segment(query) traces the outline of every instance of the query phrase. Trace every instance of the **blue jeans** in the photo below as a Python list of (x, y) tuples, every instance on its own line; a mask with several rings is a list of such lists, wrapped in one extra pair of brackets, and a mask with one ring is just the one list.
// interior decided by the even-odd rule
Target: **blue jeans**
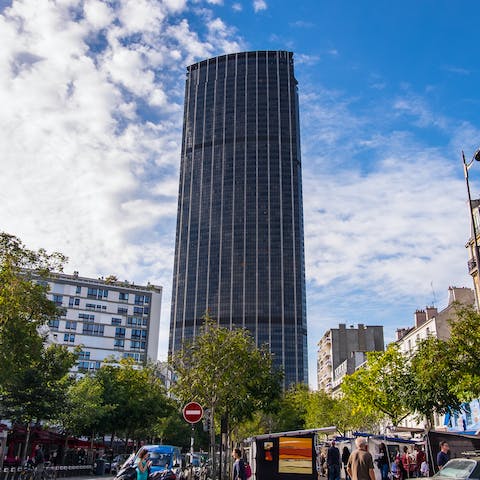
[(389, 468), (388, 464), (383, 464), (381, 467), (381, 474), (382, 480), (388, 480), (388, 476)]
[(328, 465), (328, 480), (340, 480), (340, 466), (338, 465)]

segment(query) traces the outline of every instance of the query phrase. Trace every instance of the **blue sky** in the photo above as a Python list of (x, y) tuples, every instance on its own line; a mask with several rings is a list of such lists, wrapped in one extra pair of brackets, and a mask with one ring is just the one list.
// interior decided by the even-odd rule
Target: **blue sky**
[[(293, 51), (299, 84), (302, 145), (310, 373), (310, 384), (316, 387), (316, 344), (325, 331), (339, 323), (385, 325), (385, 340), (392, 341), (396, 328), (412, 325), (414, 311), (435, 301), (439, 308), (445, 307), (448, 286), (472, 286), (466, 270), (469, 223), (460, 153), (463, 148), (469, 158), (480, 145), (479, 44), (477, 29), (480, 5), (473, 1), (377, 1), (195, 0), (26, 0), (0, 1), (0, 228), (19, 236), (29, 247), (61, 251), (71, 259), (65, 271), (93, 277), (112, 274), (139, 284), (149, 281), (164, 286), (160, 358), (165, 359), (168, 334), (185, 69), (192, 62), (220, 54), (255, 49), (285, 49)], [(473, 193), (479, 195), (480, 166), (471, 170)]]

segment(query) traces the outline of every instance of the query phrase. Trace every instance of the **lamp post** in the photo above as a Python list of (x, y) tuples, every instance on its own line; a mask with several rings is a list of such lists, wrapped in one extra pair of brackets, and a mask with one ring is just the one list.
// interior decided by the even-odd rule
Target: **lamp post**
[(480, 255), (478, 242), (477, 237), (477, 232), (473, 210), (472, 206), (472, 202), (469, 181), (469, 170), (473, 164), (474, 161), (480, 161), (480, 149), (477, 149), (471, 160), (467, 164), (463, 150), (462, 151), (462, 157), (464, 168), (464, 174), (467, 188), (468, 198), (468, 203), (470, 215), (471, 224), (473, 239), (473, 245), (475, 265), (477, 270), (476, 279), (473, 276), (474, 282), (476, 303), (477, 307), (477, 310), (480, 309), (479, 287), (480, 261)]

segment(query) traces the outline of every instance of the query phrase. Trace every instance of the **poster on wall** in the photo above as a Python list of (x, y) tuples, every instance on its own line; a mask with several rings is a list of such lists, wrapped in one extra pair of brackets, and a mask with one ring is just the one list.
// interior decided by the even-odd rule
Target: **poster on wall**
[(312, 455), (313, 447), (313, 438), (289, 437), (279, 437), (279, 473), (302, 474), (313, 474), (313, 469)]
[(461, 404), (461, 410), (450, 413), (447, 413), (444, 418), (444, 426), (446, 426), (448, 431), (459, 432), (470, 432), (474, 433), (480, 430), (480, 402), (478, 398), (470, 402)]

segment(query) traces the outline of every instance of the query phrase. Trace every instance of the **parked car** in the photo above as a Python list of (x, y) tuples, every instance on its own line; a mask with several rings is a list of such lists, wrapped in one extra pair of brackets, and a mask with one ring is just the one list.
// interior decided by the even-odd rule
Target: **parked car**
[(111, 468), (110, 470), (112, 474), (116, 475), (121, 469), (126, 462), (131, 456), (134, 457), (130, 454), (119, 454), (114, 457), (114, 458), (111, 464)]
[(431, 477), (432, 479), (439, 480), (480, 480), (480, 457), (475, 457), (473, 458), (456, 458), (449, 460), (441, 470)]

